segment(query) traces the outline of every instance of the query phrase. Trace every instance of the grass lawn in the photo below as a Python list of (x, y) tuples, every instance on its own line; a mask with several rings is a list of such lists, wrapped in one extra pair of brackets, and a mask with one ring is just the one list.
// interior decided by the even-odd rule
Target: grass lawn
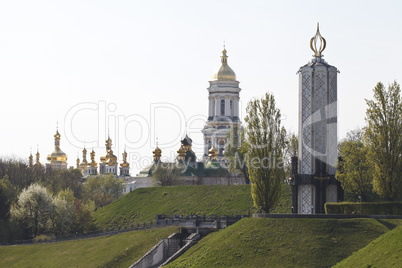
[(246, 218), (219, 232), (212, 233), (201, 240), (167, 267), (329, 267), (335, 265), (389, 230), (384, 225), (373, 219), (346, 219), (342, 220), (330, 219), (262, 219)]
[(14, 246), (0, 246), (0, 267), (101, 267), (128, 267), (140, 258), (160, 240), (167, 237), (171, 234), (178, 231), (178, 227), (170, 227), (166, 228), (132, 231), (111, 236), (83, 239), (47, 244), (26, 245)]
[[(111, 204), (93, 213), (96, 224), (101, 228), (109, 227), (114, 228), (127, 225), (154, 221), (157, 214), (164, 214), (169, 216), (176, 215), (188, 215), (192, 214), (201, 215), (246, 215), (250, 209), (251, 213), (256, 212), (251, 195), (250, 185), (224, 186), (219, 185), (211, 186), (195, 185), (197, 186), (180, 186), (162, 187), (140, 188), (122, 197)], [(291, 203), (291, 195), (289, 185), (282, 185), (282, 197), (278, 204), (270, 213), (290, 213)]]
[(385, 234), (379, 237), (373, 241), (368, 245), (352, 255), (346, 259), (337, 264), (335, 267), (402, 267), (402, 227), (400, 224), (399, 226)]

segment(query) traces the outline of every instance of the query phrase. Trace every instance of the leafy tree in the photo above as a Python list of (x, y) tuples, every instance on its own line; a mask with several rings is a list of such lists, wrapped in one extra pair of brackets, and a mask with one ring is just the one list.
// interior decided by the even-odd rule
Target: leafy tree
[(399, 197), (402, 191), (402, 134), (402, 105), (400, 93), (400, 85), (395, 82), (389, 85), (388, 91), (381, 82), (379, 82), (374, 89), (374, 100), (365, 100), (368, 107), (366, 111), (366, 118), (367, 125), (364, 131), (364, 138), (369, 150), (368, 154), (370, 163), (373, 167), (373, 190), (388, 201), (394, 201)]
[(8, 176), (11, 183), (15, 188), (16, 194), (23, 190), (22, 189), (26, 188), (30, 185), (35, 182), (40, 182), (45, 174), (44, 169), (40, 169), (28, 168), (25, 162), (21, 160), (9, 158), (10, 159), (4, 159), (0, 158), (0, 178), (2, 178), (6, 175)]
[(175, 163), (167, 163), (159, 162), (153, 172), (153, 177), (152, 177), (155, 183), (156, 184), (160, 186), (169, 186), (173, 185), (175, 181), (182, 172), (183, 172), (183, 168), (179, 167), (179, 165)]
[(13, 218), (23, 223), (31, 232), (34, 236), (39, 234), (41, 230), (45, 230), (49, 228), (49, 222), (51, 218), (53, 212), (52, 197), (48, 192), (45, 187), (43, 187), (38, 184), (32, 184), (27, 188), (22, 191), (18, 198), (16, 205), (12, 207), (11, 212)]
[[(293, 133), (289, 133), (286, 137), (286, 145), (284, 154), (285, 168), (286, 178), (290, 178), (292, 169), (291, 165), (291, 161), (292, 157), (297, 156), (298, 152), (298, 137), (297, 135)], [(288, 180), (285, 181), (288, 182)]]
[(50, 189), (54, 194), (66, 189), (69, 189), (73, 191), (75, 197), (80, 198), (82, 190), (82, 183), (81, 185), (82, 174), (80, 170), (72, 168), (64, 170), (57, 169), (53, 170), (54, 169), (47, 170), (43, 181), (43, 185)]
[(74, 202), (75, 199), (72, 191), (68, 189), (66, 190), (60, 191), (58, 195), (54, 197), (52, 201), (53, 209), (52, 221), (53, 225), (53, 230), (56, 235), (63, 235), (71, 233), (74, 221), (74, 212), (75, 207)]
[(224, 155), (229, 161), (229, 170), (232, 172), (239, 173), (243, 175), (245, 179), (246, 184), (250, 184), (248, 168), (246, 163), (248, 155), (248, 143), (247, 143), (244, 130), (237, 127), (232, 127), (228, 134), (228, 139), (229, 141), (225, 150)]
[(372, 180), (370, 163), (367, 160), (367, 156), (368, 148), (360, 141), (348, 140), (344, 140), (340, 149), (340, 154), (341, 158), (338, 162), (337, 167), (336, 179), (340, 181), (344, 190), (357, 196), (360, 196), (362, 201), (366, 201), (367, 194), (371, 191), (371, 182)]
[(89, 231), (93, 231), (96, 230), (96, 226), (93, 221), (92, 217), (92, 213), (96, 208), (94, 200), (93, 202), (92, 200), (85, 204), (79, 199), (76, 198), (74, 201), (75, 210), (74, 211), (74, 220), (72, 228), (72, 233), (76, 232), (81, 233)]
[(274, 96), (272, 94), (266, 93), (264, 98), (256, 99), (249, 102), (246, 109), (247, 113), (245, 120), (247, 124), (247, 132), (249, 148), (249, 158), (248, 165), (252, 196), (256, 207), (261, 209), (267, 213), (278, 202), (281, 192), (281, 182), (285, 176), (283, 161), (285, 145), (286, 132), (285, 128), (281, 126), (281, 115), (280, 110), (276, 108)]
[(99, 174), (97, 177), (91, 176), (84, 182), (83, 187), (83, 192), (82, 194), (83, 200), (87, 202), (94, 201), (97, 208), (102, 207), (111, 203), (122, 195), (124, 184), (124, 180), (113, 176), (113, 174), (103, 175)]
[(9, 217), (10, 207), (16, 196), (16, 192), (15, 188), (11, 183), (7, 174), (5, 175), (4, 175), (3, 179), (0, 179), (0, 219), (2, 219), (7, 220)]

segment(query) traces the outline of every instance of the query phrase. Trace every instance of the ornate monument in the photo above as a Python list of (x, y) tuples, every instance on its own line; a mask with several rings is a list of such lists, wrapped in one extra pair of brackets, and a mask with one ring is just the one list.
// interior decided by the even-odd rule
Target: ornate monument
[(343, 192), (339, 182), (335, 179), (337, 155), (337, 68), (328, 64), (323, 58), (322, 53), (326, 46), (326, 40), (321, 36), (318, 24), (316, 35), (310, 40), (310, 46), (314, 53), (313, 58), (309, 63), (301, 67), (298, 72), (299, 78), (299, 140), (298, 157), (292, 157), (292, 175), (290, 182), (292, 193), (292, 212), (302, 214), (316, 214), (325, 213), (323, 205), (327, 202), (336, 202), (343, 199)]

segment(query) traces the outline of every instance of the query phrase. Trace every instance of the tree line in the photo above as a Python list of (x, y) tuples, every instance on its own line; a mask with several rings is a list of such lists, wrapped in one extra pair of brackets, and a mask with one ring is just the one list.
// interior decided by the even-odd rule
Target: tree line
[(395, 82), (391, 84), (386, 88), (380, 81), (373, 90), (374, 95), (372, 100), (366, 100), (367, 107), (365, 120), (366, 124), (363, 128), (350, 131), (345, 139), (340, 142), (339, 147), (339, 153), (340, 157), (338, 162), (336, 178), (341, 182), (345, 191), (360, 197), (360, 201), (366, 201), (367, 195), (373, 192), (377, 194), (386, 201), (394, 201), (400, 198), (402, 190), (402, 108), (400, 89), (400, 85)]
[(84, 179), (81, 171), (73, 168), (62, 170), (45, 169), (41, 166), (28, 167), (25, 161), (14, 159), (0, 159), (0, 243), (18, 239), (25, 239), (34, 237), (41, 234), (56, 235), (64, 235), (91, 231), (96, 229), (91, 216), (92, 212), (97, 209), (111, 203), (122, 195), (123, 179), (115, 178), (112, 174), (93, 176)]
[[(366, 100), (367, 107), (365, 120), (367, 125), (362, 128), (349, 132), (346, 138), (339, 142), (337, 170), (336, 177), (341, 183), (345, 191), (365, 201), (368, 194), (374, 192), (387, 201), (394, 201), (401, 197), (402, 189), (402, 108), (400, 90), (400, 85), (395, 82), (386, 88), (380, 81), (373, 90), (373, 100)], [(245, 128), (232, 128), (228, 136), (229, 141), (224, 154), (229, 160), (229, 170), (244, 175), (246, 183), (251, 183), (251, 190), (255, 207), (268, 213), (271, 208), (276, 205), (280, 197), (280, 183), (284, 181), (290, 176), (291, 170), (290, 158), (297, 155), (298, 139), (295, 134), (287, 133), (285, 129), (281, 124), (281, 114), (280, 109), (276, 107), (274, 96), (267, 92), (264, 97), (250, 101), (246, 109)]]

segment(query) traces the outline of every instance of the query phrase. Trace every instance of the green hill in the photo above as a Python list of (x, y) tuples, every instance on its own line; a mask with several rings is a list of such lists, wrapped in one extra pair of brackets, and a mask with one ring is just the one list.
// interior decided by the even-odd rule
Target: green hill
[[(93, 213), (93, 216), (97, 225), (102, 228), (109, 227), (109, 228), (153, 221), (155, 220), (155, 215), (162, 214), (170, 216), (175, 215), (188, 215), (192, 214), (201, 215), (241, 215), (248, 214), (249, 209), (251, 213), (256, 211), (253, 207), (253, 201), (251, 195), (250, 185), (222, 186), (223, 185), (209, 186), (180, 186), (162, 187), (140, 188), (122, 197), (111, 204)], [(282, 185), (282, 196), (280, 201), (272, 213), (290, 213), (291, 192), (288, 185)]]
[(402, 226), (398, 226), (398, 227), (379, 237), (373, 241), (368, 245), (352, 255), (346, 259), (337, 264), (335, 267), (402, 267)]
[(178, 231), (178, 227), (169, 227), (167, 228), (153, 229), (133, 231), (112, 236), (108, 236), (76, 240), (46, 244), (25, 245), (15, 246), (0, 246), (0, 267), (101, 267), (128, 267), (141, 257), (160, 240), (167, 237), (171, 234)]
[(210, 234), (200, 241), (167, 267), (294, 267), (328, 267), (334, 265), (388, 231), (384, 225), (373, 219), (346, 219), (342, 220), (328, 219), (262, 219), (246, 218), (223, 230)]

